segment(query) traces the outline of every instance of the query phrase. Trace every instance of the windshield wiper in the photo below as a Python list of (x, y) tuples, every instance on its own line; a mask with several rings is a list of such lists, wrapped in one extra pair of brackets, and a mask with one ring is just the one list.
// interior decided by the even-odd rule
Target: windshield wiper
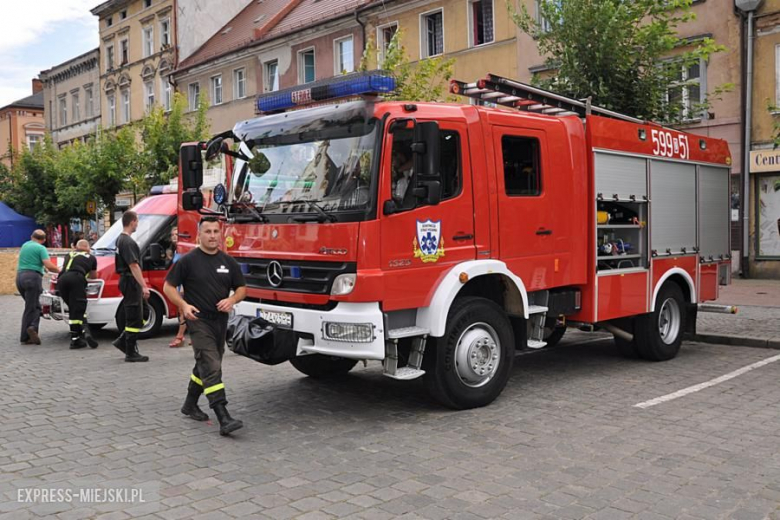
[[(337, 222), (338, 220), (336, 216), (331, 213), (326, 212), (319, 204), (315, 201), (304, 199), (300, 199), (291, 201), (290, 200), (290, 204), (302, 203), (307, 204), (309, 208), (313, 208), (318, 214), (317, 221), (322, 222), (326, 221), (333, 222)], [(295, 220), (302, 221), (306, 219), (298, 216)]]
[(110, 251), (115, 252), (116, 250), (116, 248), (104, 247), (100, 247), (98, 248), (92, 248), (93, 250), (98, 251)]
[[(229, 218), (234, 222), (244, 223), (255, 222), (267, 223), (269, 221), (268, 217), (259, 212), (252, 206), (248, 204), (242, 204), (241, 207), (248, 209), (250, 212), (250, 214), (234, 214)], [(237, 204), (233, 204), (233, 208), (237, 206)]]

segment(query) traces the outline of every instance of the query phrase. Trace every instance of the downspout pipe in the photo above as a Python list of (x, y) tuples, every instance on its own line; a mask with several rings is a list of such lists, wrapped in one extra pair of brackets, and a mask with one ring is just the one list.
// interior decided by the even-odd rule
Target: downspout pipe
[(749, 253), (750, 181), (750, 160), (752, 116), (753, 57), (754, 36), (753, 31), (753, 22), (754, 12), (750, 10), (747, 14), (747, 39), (745, 111), (745, 127), (743, 151), (744, 161), (742, 169), (744, 201), (741, 202), (743, 223), (742, 230), (742, 277), (750, 278)]

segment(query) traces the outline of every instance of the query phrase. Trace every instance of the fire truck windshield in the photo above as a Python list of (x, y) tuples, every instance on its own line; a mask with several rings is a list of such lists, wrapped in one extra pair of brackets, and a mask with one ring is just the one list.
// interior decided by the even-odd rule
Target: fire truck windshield
[(300, 215), (296, 219), (304, 219), (303, 215), (319, 221), (354, 220), (362, 218), (371, 201), (372, 175), (380, 125), (377, 120), (369, 116), (366, 103), (360, 102), (331, 107), (321, 107), (290, 114), (268, 116), (252, 121), (252, 129), (244, 134), (241, 149), (250, 161), (236, 161), (237, 174), (233, 192), (234, 208), (249, 204), (265, 217), (272, 219), (277, 215), (287, 218), (292, 214)]

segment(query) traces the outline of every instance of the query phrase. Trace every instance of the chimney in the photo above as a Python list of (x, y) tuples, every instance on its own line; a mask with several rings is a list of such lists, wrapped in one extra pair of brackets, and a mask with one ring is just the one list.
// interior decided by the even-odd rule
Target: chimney
[(42, 91), (43, 89), (43, 83), (40, 79), (36, 78), (32, 78), (32, 93), (35, 94)]

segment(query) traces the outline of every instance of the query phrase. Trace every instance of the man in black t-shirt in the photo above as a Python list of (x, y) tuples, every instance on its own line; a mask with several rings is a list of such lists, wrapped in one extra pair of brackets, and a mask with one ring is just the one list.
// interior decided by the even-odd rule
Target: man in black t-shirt
[[(228, 314), (236, 304), (244, 299), (246, 293), (245, 280), (239, 265), (234, 259), (218, 249), (220, 242), (220, 222), (212, 218), (203, 218), (199, 226), (199, 247), (181, 257), (168, 274), (164, 286), (164, 293), (178, 308), (187, 321), (196, 361), (189, 383), (187, 397), (180, 412), (196, 420), (204, 421), (209, 418), (197, 405), (200, 394), (205, 393), (220, 423), (220, 435), (227, 435), (243, 426), (242, 422), (231, 417), (226, 409), (227, 401), (222, 376), (221, 366), (227, 331)], [(184, 297), (176, 290), (180, 285), (183, 289)]]
[(125, 362), (147, 362), (149, 357), (140, 355), (138, 350), (137, 339), (143, 325), (143, 307), (144, 299), (149, 299), (150, 291), (144, 280), (140, 265), (140, 250), (137, 243), (130, 237), (138, 228), (138, 215), (132, 211), (126, 211), (122, 217), (123, 230), (116, 242), (116, 249), (115, 264), (116, 272), (120, 275), (119, 288), (123, 296), (122, 304), (125, 315), (125, 329), (113, 343), (115, 347), (125, 353)]
[(90, 247), (88, 241), (81, 239), (76, 244), (75, 250), (70, 252), (58, 277), (57, 286), (60, 295), (67, 304), (69, 312), (69, 321), (71, 336), (70, 349), (82, 349), (88, 345), (92, 348), (96, 348), (98, 344), (90, 334), (87, 322), (87, 278), (96, 278), (97, 262), (95, 257), (90, 254)]

